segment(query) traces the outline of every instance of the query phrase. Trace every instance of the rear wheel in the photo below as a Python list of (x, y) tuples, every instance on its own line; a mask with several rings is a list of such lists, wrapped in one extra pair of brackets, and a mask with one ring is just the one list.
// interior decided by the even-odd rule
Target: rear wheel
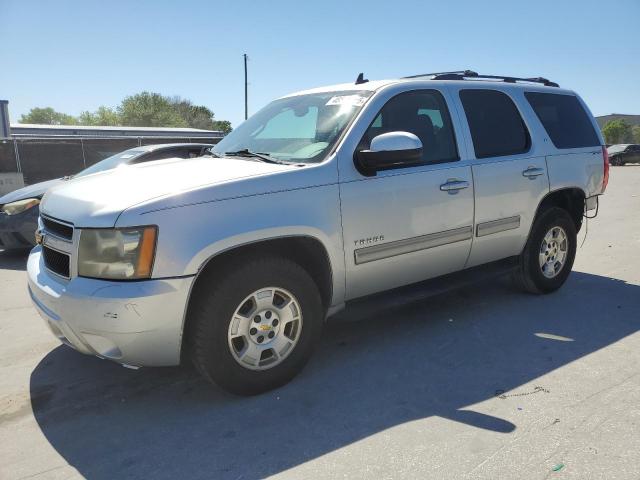
[(520, 287), (531, 293), (548, 293), (556, 290), (561, 287), (569, 276), (575, 258), (577, 241), (575, 224), (566, 210), (554, 206), (540, 214), (534, 222), (530, 236), (520, 258), (518, 269), (515, 274), (515, 278)]
[(285, 258), (272, 256), (250, 259), (229, 265), (201, 280), (195, 295), (193, 306), (190, 310), (192, 358), (197, 368), (206, 378), (232, 393), (247, 395), (257, 394), (280, 386), (291, 380), (305, 365), (321, 332), (324, 312), (318, 288), (308, 273), (297, 264)]

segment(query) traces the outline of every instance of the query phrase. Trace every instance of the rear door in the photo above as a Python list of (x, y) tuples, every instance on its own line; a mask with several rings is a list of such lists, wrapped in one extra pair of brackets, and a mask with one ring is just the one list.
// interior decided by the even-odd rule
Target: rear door
[(529, 91), (523, 94), (533, 111), (533, 118), (539, 121), (542, 130), (541, 137), (549, 147), (546, 158), (549, 175), (550, 187), (552, 191), (567, 188), (578, 188), (584, 192), (586, 197), (602, 193), (604, 166), (602, 151), (603, 142), (595, 120), (582, 100), (572, 92), (562, 91), (555, 93), (553, 89), (545, 89), (548, 91)]
[(469, 129), (469, 150), (472, 154), (472, 166), (475, 196), (475, 219), (473, 243), (470, 256), (466, 266), (470, 267), (519, 254), (524, 246), (539, 202), (549, 191), (545, 156), (531, 140), (530, 126), (525, 122), (524, 117), (508, 90), (463, 87), (459, 86), (456, 96)]

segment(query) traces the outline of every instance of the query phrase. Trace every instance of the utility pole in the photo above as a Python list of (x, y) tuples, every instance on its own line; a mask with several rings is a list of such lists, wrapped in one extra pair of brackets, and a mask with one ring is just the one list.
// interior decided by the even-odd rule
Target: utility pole
[(9, 118), (8, 105), (8, 100), (0, 100), (0, 139), (10, 138), (11, 136), (10, 122)]
[(247, 58), (248, 60), (247, 53), (243, 54), (244, 60), (244, 83), (245, 91), (244, 89), (245, 95), (245, 121), (248, 117), (248, 93), (247, 72)]

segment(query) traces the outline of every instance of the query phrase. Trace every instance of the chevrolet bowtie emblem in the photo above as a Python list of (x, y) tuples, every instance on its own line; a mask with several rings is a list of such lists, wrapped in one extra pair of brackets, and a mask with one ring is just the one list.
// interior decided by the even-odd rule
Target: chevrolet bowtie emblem
[(37, 245), (39, 245), (43, 244), (44, 240), (44, 235), (39, 229), (35, 231), (35, 241)]
[(259, 327), (261, 331), (267, 331), (271, 330), (271, 327), (272, 326), (263, 324), (264, 325), (260, 325), (260, 327)]

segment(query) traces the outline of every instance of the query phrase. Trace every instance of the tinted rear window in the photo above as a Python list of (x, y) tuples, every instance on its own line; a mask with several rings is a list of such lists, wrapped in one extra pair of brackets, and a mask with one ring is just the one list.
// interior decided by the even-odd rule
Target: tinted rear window
[(530, 136), (522, 118), (511, 98), (502, 92), (491, 90), (460, 90), (460, 96), (471, 132), (476, 158), (483, 158), (510, 155), (527, 152), (530, 147)]
[(584, 147), (599, 146), (600, 142), (588, 114), (575, 96), (545, 93), (526, 92), (525, 96), (543, 125), (556, 148), (563, 149)]

